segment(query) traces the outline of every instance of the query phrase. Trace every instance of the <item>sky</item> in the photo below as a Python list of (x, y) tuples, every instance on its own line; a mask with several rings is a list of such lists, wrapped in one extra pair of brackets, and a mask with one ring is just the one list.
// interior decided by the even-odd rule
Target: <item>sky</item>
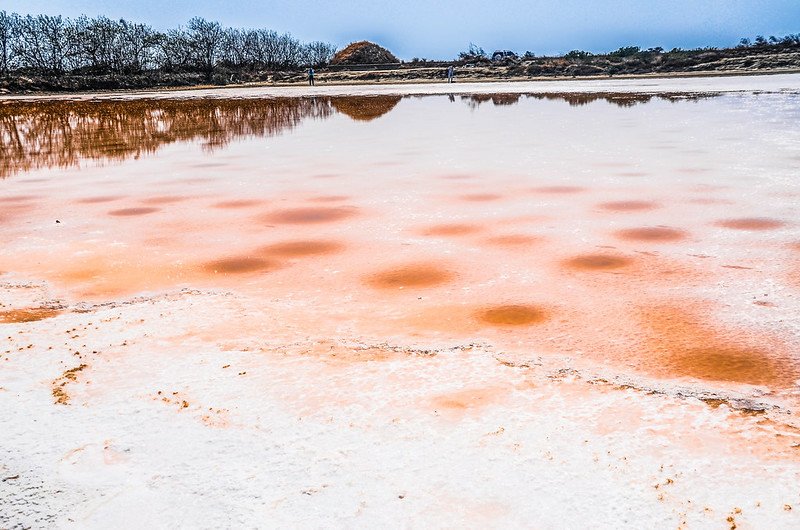
[(99, 15), (148, 23), (158, 29), (166, 29), (183, 24), (194, 15), (239, 27), (263, 27), (289, 33), (304, 41), (323, 40), (341, 47), (355, 40), (371, 40), (384, 46), (401, 58), (451, 59), (474, 43), (489, 52), (500, 48), (519, 52), (530, 51), (538, 55), (557, 54), (577, 49), (595, 52), (611, 51), (622, 46), (637, 45), (643, 48), (660, 46), (666, 49), (710, 46), (723, 47), (737, 44), (740, 38), (800, 33), (800, 0), (489, 0), (352, 0), (345, 2), (313, 0), (0, 0), (0, 9), (23, 14)]

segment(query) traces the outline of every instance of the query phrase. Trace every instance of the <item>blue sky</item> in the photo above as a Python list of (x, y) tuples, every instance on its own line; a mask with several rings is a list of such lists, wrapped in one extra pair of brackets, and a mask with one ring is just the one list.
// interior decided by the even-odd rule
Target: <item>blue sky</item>
[(0, 9), (27, 14), (100, 15), (146, 22), (159, 29), (173, 27), (196, 15), (217, 20), (224, 24), (245, 27), (267, 27), (282, 32), (288, 31), (302, 40), (323, 40), (342, 46), (354, 40), (369, 39), (384, 45), (404, 60), (416, 57), (449, 59), (473, 42), (490, 51), (496, 49), (529, 50), (539, 55), (581, 49), (595, 52), (612, 50), (624, 45), (675, 47), (729, 46), (746, 36), (800, 33), (800, 0), (597, 0), (592, 2), (575, 0), (464, 0), (459, 2), (442, 0), (354, 0), (346, 2), (327, 2), (323, 0), (116, 0), (1, 0)]

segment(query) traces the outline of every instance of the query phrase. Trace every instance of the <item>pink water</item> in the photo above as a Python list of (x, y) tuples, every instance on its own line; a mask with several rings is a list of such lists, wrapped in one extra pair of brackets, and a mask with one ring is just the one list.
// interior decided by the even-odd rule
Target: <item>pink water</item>
[[(793, 387), (800, 369), (798, 183), (800, 99), (794, 93), (648, 96), (611, 93), (389, 96), (46, 102), (10, 102), (2, 107), (2, 167), (0, 229), (5, 241), (0, 266), (8, 279), (47, 282), (54, 298), (47, 303), (70, 308), (185, 288), (230, 290), (248, 296), (253, 307), (292, 327), (295, 334), (433, 344), (482, 340), (519, 355), (568, 355), (617, 372), (785, 389)], [(227, 319), (221, 314), (219, 330), (208, 330), (209, 339), (251, 333), (247, 314)]]

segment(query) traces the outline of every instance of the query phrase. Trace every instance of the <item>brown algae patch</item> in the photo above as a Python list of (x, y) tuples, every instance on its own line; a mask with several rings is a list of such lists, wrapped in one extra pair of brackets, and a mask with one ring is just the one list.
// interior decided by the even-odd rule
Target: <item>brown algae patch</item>
[(731, 229), (752, 231), (771, 230), (777, 229), (786, 226), (785, 222), (775, 219), (764, 217), (750, 217), (748, 218), (737, 218), (721, 220), (714, 223), (717, 226)]
[(436, 355), (435, 351), (421, 350), (416, 350), (412, 348), (396, 347), (387, 347), (383, 345), (370, 346), (364, 345), (355, 346), (351, 345), (344, 345), (335, 340), (322, 340), (303, 343), (291, 347), (290, 352), (300, 355), (313, 357), (321, 361), (332, 364), (344, 364), (370, 362), (380, 362), (393, 360), (410, 356), (428, 356), (432, 357)]
[(620, 239), (631, 241), (656, 242), (670, 242), (683, 240), (687, 237), (687, 233), (681, 230), (667, 227), (642, 227), (640, 228), (634, 228), (619, 230), (614, 234)]
[(470, 180), (476, 178), (476, 175), (466, 174), (449, 174), (445, 175), (442, 175), (440, 178), (444, 180)]
[(533, 236), (517, 234), (511, 235), (504, 235), (491, 237), (486, 239), (486, 242), (491, 245), (507, 247), (516, 247), (536, 244), (541, 242), (541, 238)]
[(330, 254), (342, 251), (346, 246), (336, 241), (318, 240), (297, 240), (283, 242), (263, 247), (259, 250), (259, 254), (269, 256), (276, 256), (286, 258), (296, 258), (309, 256)]
[(89, 366), (85, 364), (81, 364), (78, 366), (64, 371), (61, 376), (53, 380), (51, 392), (55, 400), (55, 404), (65, 405), (69, 404), (70, 397), (65, 388), (68, 383), (77, 381), (77, 374)]
[(59, 315), (62, 311), (58, 309), (39, 307), (41, 308), (27, 308), (4, 311), (0, 311), (0, 323), (22, 323), (38, 321), (51, 318)]
[(272, 260), (249, 256), (236, 256), (223, 258), (205, 263), (202, 268), (207, 272), (214, 274), (246, 274), (260, 272), (266, 272), (274, 270), (278, 268), (279, 264)]
[(423, 288), (434, 287), (448, 282), (455, 278), (455, 274), (448, 270), (436, 264), (426, 263), (415, 263), (400, 266), (379, 272), (366, 277), (367, 284), (374, 288), (387, 290), (411, 288)]
[(318, 202), (322, 203), (335, 202), (340, 202), (347, 201), (351, 199), (351, 197), (343, 195), (326, 195), (314, 197), (309, 199), (310, 202)]
[(262, 217), (267, 222), (286, 224), (312, 224), (334, 222), (343, 220), (351, 217), (355, 215), (356, 211), (355, 207), (299, 207), (280, 210)]
[(477, 193), (473, 194), (469, 194), (461, 195), (459, 198), (464, 201), (471, 202), (489, 202), (498, 200), (502, 198), (502, 196), (498, 194), (488, 193)]
[(480, 226), (472, 224), (441, 224), (429, 227), (421, 231), (422, 234), (426, 236), (458, 236), (474, 234), (481, 230)]
[(598, 207), (605, 210), (617, 212), (640, 211), (644, 211), (656, 209), (660, 206), (658, 203), (651, 201), (645, 201), (629, 200), (627, 201), (612, 201), (599, 204)]
[(731, 200), (718, 198), (709, 197), (707, 198), (698, 198), (688, 201), (693, 204), (710, 205), (730, 205), (735, 203)]
[(107, 215), (114, 216), (119, 216), (123, 217), (130, 216), (137, 216), (146, 215), (160, 211), (160, 208), (148, 207), (133, 207), (129, 208), (126, 208), (109, 211)]
[(772, 386), (780, 379), (778, 369), (774, 362), (769, 358), (767, 352), (723, 344), (715, 346), (699, 346), (673, 351), (671, 356), (667, 358), (669, 368), (679, 376), (688, 376), (701, 379)]
[(534, 305), (526, 305), (513, 304), (509, 305), (504, 305), (488, 307), (475, 312), (475, 317), (480, 321), (484, 323), (496, 326), (524, 326), (542, 323), (549, 319), (549, 311)]
[(108, 253), (92, 253), (73, 260), (57, 273), (55, 279), (61, 284), (73, 289), (88, 297), (105, 297), (144, 291), (149, 291), (182, 283), (192, 278), (200, 266), (189, 266), (181, 261), (164, 260), (160, 252), (154, 253), (143, 247), (139, 247), (134, 256), (127, 251)]
[(585, 271), (603, 271), (620, 269), (628, 266), (634, 263), (632, 259), (618, 255), (601, 253), (587, 254), (579, 255), (564, 261), (563, 265), (572, 270)]
[(797, 367), (778, 358), (784, 348), (770, 337), (740, 329), (734, 330), (720, 329), (706, 323), (696, 314), (681, 307), (668, 306), (651, 309), (644, 314), (645, 323), (652, 333), (648, 348), (655, 356), (660, 368), (667, 369), (672, 377), (690, 377), (705, 380), (782, 387), (790, 385), (798, 376)]
[(141, 200), (142, 204), (154, 205), (171, 204), (187, 200), (187, 197), (177, 196), (156, 196), (154, 197), (149, 197)]
[(76, 200), (75, 202), (81, 204), (98, 204), (120, 200), (126, 198), (123, 196), (95, 196), (93, 197), (87, 197)]
[(262, 201), (253, 199), (239, 199), (235, 200), (220, 201), (212, 205), (214, 208), (223, 209), (235, 209), (253, 207), (262, 204)]
[(32, 195), (20, 195), (16, 196), (12, 196), (0, 197), (0, 203), (8, 203), (27, 202), (36, 200), (40, 198), (40, 197)]
[(460, 390), (453, 392), (442, 394), (435, 397), (431, 400), (432, 407), (437, 411), (463, 412), (475, 409), (480, 409), (503, 400), (509, 392), (508, 388), (491, 387), (493, 388), (477, 388)]
[(550, 186), (543, 186), (537, 187), (532, 190), (537, 193), (554, 194), (569, 194), (580, 193), (586, 191), (585, 187), (576, 186), (560, 185), (554, 185)]

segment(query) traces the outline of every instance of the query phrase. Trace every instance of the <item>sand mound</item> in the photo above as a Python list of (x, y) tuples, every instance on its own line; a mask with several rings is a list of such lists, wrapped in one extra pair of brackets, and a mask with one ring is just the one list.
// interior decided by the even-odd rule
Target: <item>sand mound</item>
[(396, 63), (400, 61), (390, 52), (386, 49), (376, 44), (366, 41), (362, 41), (353, 43), (336, 53), (331, 63), (335, 65), (340, 64), (377, 64)]

